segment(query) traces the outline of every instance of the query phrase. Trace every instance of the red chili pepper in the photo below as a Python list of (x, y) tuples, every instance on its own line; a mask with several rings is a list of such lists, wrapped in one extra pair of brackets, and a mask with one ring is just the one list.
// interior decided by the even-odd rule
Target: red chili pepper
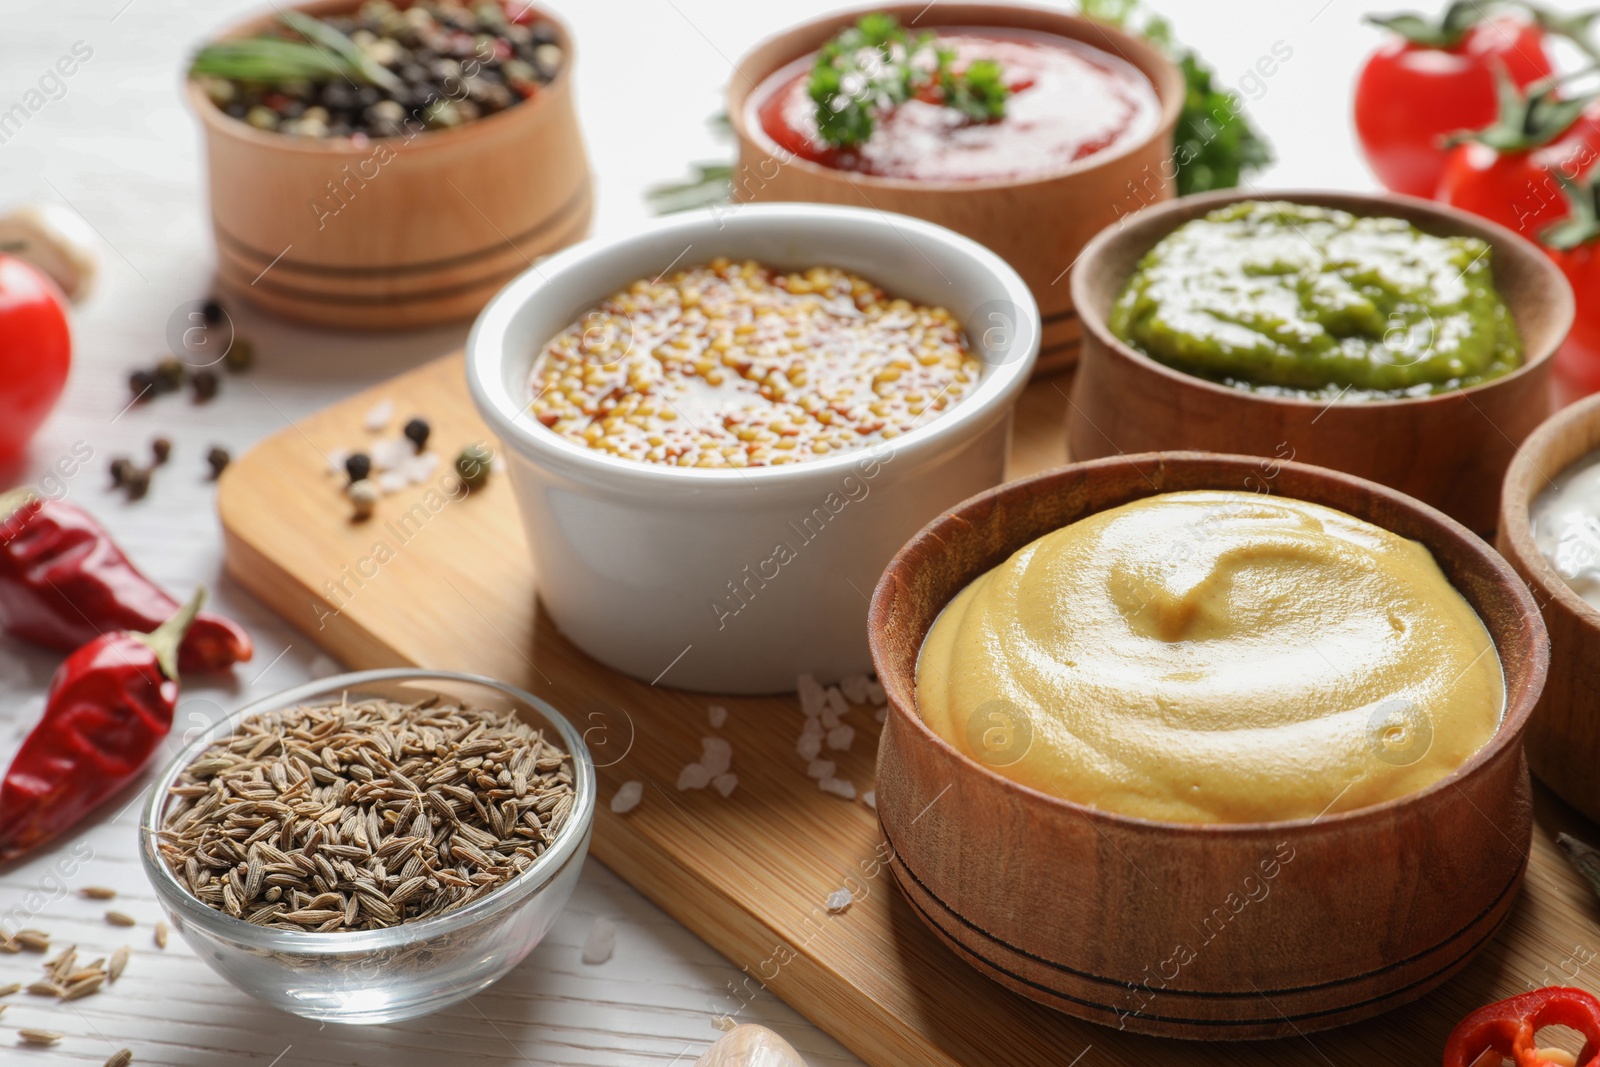
[(1448, 1038), (1444, 1053), (1444, 1067), (1471, 1067), (1490, 1050), (1512, 1059), (1517, 1067), (1547, 1067), (1551, 1062), (1540, 1055), (1535, 1042), (1536, 1032), (1547, 1026), (1566, 1026), (1584, 1035), (1585, 1043), (1577, 1061), (1580, 1067), (1600, 1067), (1600, 999), (1581, 989), (1549, 986), (1481, 1007), (1461, 1021)]
[(18, 857), (69, 828), (134, 778), (171, 727), (178, 694), (177, 651), (204, 598), (204, 589), (152, 633), (117, 632), (99, 636), (68, 656), (52, 679), (43, 716), (25, 740), (0, 785), (0, 865)]
[[(54, 649), (72, 652), (102, 634), (117, 631), (151, 632), (177, 611), (180, 604), (137, 570), (97, 521), (82, 509), (64, 501), (46, 501), (30, 489), (0, 495), (0, 628), (15, 636)], [(179, 666), (184, 672), (209, 673), (252, 658), (253, 646), (249, 635), (231, 620), (204, 612), (195, 619), (180, 650)]]

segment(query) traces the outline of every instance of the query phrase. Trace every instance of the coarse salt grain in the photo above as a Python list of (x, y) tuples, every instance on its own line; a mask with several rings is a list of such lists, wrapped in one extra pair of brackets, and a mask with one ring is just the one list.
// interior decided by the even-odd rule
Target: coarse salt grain
[[(849, 713), (849, 705), (840, 689), (836, 687), (829, 687), (825, 692), (825, 699), (827, 707), (833, 711), (837, 716), (843, 716)], [(827, 717), (825, 712), (823, 720), (826, 724)]]
[(830, 893), (826, 900), (826, 908), (831, 913), (839, 913), (848, 909), (853, 902), (853, 894), (849, 889), (843, 888)]
[(421, 484), (431, 478), (440, 461), (439, 453), (428, 451), (408, 457), (401, 469), (412, 484)]
[(389, 470), (378, 475), (376, 481), (381, 491), (386, 494), (392, 494), (400, 492), (409, 486), (410, 479), (404, 470)]
[(875, 679), (869, 679), (868, 684), (868, 699), (870, 703), (876, 706), (880, 706), (886, 703), (887, 699), (885, 691), (881, 684)]
[(350, 449), (334, 448), (324, 454), (328, 462), (330, 472), (342, 476), (346, 474), (346, 462), (352, 453)]
[(841, 713), (833, 707), (830, 701), (825, 707), (818, 721), (824, 729), (829, 730), (837, 728), (841, 723)]
[(408, 439), (402, 436), (381, 439), (371, 445), (368, 453), (374, 469), (381, 471), (397, 470), (403, 467), (409, 459), (416, 454), (415, 445)]
[(695, 789), (703, 789), (710, 783), (712, 775), (706, 767), (697, 762), (688, 764), (681, 770), (675, 787), (680, 791)]
[(876, 803), (875, 790), (867, 790), (861, 797), (862, 801), (871, 809), (876, 809)]
[(621, 785), (611, 799), (610, 807), (613, 812), (619, 814), (624, 814), (636, 808), (642, 800), (643, 788), (642, 783), (636, 780), (630, 780)]
[(832, 777), (836, 770), (836, 764), (829, 760), (816, 759), (811, 761), (807, 769), (807, 775), (812, 778), (821, 780)]
[(380, 432), (388, 426), (393, 417), (394, 405), (392, 401), (386, 399), (373, 406), (364, 417), (364, 425), (367, 430), (374, 433)]
[(869, 685), (869, 679), (864, 675), (852, 675), (839, 679), (839, 688), (847, 700), (853, 705), (862, 705), (868, 703)]
[(803, 734), (797, 744), (797, 753), (804, 759), (808, 761), (816, 760), (821, 752), (823, 744), (823, 736), (819, 733), (816, 734)]
[(855, 786), (848, 780), (829, 777), (819, 781), (819, 789), (847, 800), (853, 800), (856, 796)]
[(806, 673), (798, 676), (796, 684), (798, 697), (804, 714), (809, 718), (814, 718), (821, 714), (825, 701), (824, 691), (813, 675)]
[(718, 1030), (724, 1032), (729, 1032), (736, 1028), (737, 1024), (732, 1017), (725, 1015), (713, 1016), (712, 1025)]
[(699, 763), (712, 778), (726, 772), (731, 765), (732, 745), (724, 739), (715, 737), (702, 738), (703, 753)]
[(709, 707), (708, 717), (710, 725), (715, 729), (720, 729), (725, 725), (728, 715), (727, 707), (717, 705), (713, 705)]
[(730, 796), (738, 784), (738, 777), (731, 773), (726, 773), (716, 776), (712, 781), (712, 786), (724, 797)]
[(853, 728), (847, 725), (841, 725), (830, 731), (827, 735), (827, 745), (831, 750), (840, 751), (848, 751), (853, 743), (855, 732)]
[(614, 954), (617, 934), (617, 926), (606, 918), (597, 916), (594, 920), (582, 948), (581, 958), (583, 963), (591, 965), (603, 964), (611, 959)]

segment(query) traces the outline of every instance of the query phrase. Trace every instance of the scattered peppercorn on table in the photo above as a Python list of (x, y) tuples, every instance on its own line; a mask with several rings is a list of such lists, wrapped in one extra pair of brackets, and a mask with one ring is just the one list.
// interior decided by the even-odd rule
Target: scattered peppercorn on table
[[(0, 92), (0, 189), (6, 200), (51, 200), (81, 215), (103, 239), (100, 290), (74, 314), (75, 367), (61, 405), (37, 438), (20, 481), (60, 491), (95, 514), (147, 576), (174, 592), (209, 586), (208, 607), (243, 624), (257, 644), (255, 658), (233, 676), (187, 679), (162, 763), (204, 727), (247, 703), (336, 668), (307, 637), (222, 575), (213, 485), (204, 478), (210, 449), (217, 468), (299, 419), (461, 344), (467, 326), (417, 335), (367, 335), (298, 329), (234, 306), (239, 334), (255, 341), (256, 366), (201, 407), (182, 396), (125, 411), (128, 373), (163, 353), (180, 308), (211, 293), (213, 266), (195, 132), (174, 91), (176, 77), (216, 28), (268, 8), (258, 0), (226, 0), (203, 9), (175, 0), (19, 0), (5, 62), (14, 79)], [(73, 945), (82, 970), (102, 956), (116, 977), (93, 995), (67, 1003), (21, 991), (0, 997), (0, 1063), (48, 1067), (95, 1067), (130, 1051), (131, 1066), (428, 1067), (444, 1061), (499, 1067), (545, 1062), (584, 1067), (687, 1067), (718, 1035), (710, 1013), (750, 976), (597, 863), (589, 865), (571, 906), (539, 950), (507, 979), (452, 1011), (395, 1027), (327, 1028), (265, 1009), (216, 978), (177, 935), (168, 939), (135, 857), (138, 789), (128, 789), (79, 831), (20, 865), (0, 869), (0, 921), (9, 932), (38, 931), (17, 954), (0, 954), (0, 987), (34, 982)], [(643, 187), (679, 178), (691, 161), (726, 158), (729, 149), (703, 128), (740, 53), (799, 18), (792, 9), (719, 0), (593, 0), (553, 5), (574, 31), (576, 93), (598, 183), (597, 234), (622, 234), (647, 217)], [(1279, 40), (1297, 52), (1252, 95), (1251, 114), (1273, 134), (1282, 163), (1261, 185), (1371, 187), (1353, 152), (1330, 150), (1328, 131), (1346, 128), (1345, 93), (1329, 90), (1328, 71), (1351, 71), (1377, 35), (1358, 25), (1355, 7), (1239, 0), (1225, 19), (1206, 19), (1175, 3), (1162, 4), (1182, 35), (1234, 82)], [(1533, 949), (1504, 964), (1506, 986), (1597, 982), (1593, 911), (1567, 896), (1567, 870), (1558, 885), (1536, 875), (1513, 923)], [(58, 655), (0, 642), (0, 759), (9, 760), (39, 713)], [(857, 1067), (863, 1062), (769, 993), (755, 994), (738, 1019), (771, 1025), (814, 1067)], [(155, 436), (171, 439), (172, 463), (138, 502), (105, 489), (105, 466), (115, 454), (144, 455)], [(527, 667), (456, 592), (436, 602), (405, 604), (403, 611), (455, 617), (497, 655)], [(1282, 1063), (1354, 1065), (1336, 1036), (1285, 1048)], [(616, 924), (616, 954), (604, 964), (584, 964), (581, 948), (599, 917)], [(1489, 987), (1446, 988), (1438, 1014), (1460, 1018), (1489, 999)], [(1197, 1045), (1180, 1051), (1197, 1066), (1235, 1063), (1235, 1053)], [(327, 489), (285, 476), (272, 487), (277, 502)], [(1066, 402), (1047, 381), (1024, 402), (1053, 412)], [(1104, 1043), (1051, 1062), (1112, 1063)], [(374, 595), (330, 565), (315, 580), (347, 582), (358, 603)], [(673, 271), (711, 262), (715, 249), (693, 248)], [(420, 211), (473, 211), (449, 193)], [(438, 550), (425, 529), (404, 553)], [(984, 1041), (999, 1024), (987, 1018), (970, 1027)], [(64, 467), (79, 441), (93, 458)], [(651, 789), (638, 816), (667, 803)], [(57, 76), (67, 55), (77, 56), (73, 74)], [(441, 442), (447, 461), (465, 441)], [(577, 705), (574, 719), (601, 709)]]

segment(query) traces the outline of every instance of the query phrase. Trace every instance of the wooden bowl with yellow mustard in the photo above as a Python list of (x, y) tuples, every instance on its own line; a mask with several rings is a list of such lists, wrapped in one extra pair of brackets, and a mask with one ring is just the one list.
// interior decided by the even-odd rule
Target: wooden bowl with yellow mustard
[(1449, 978), (1483, 948), (1509, 914), (1523, 878), (1532, 834), (1530, 783), (1520, 741), (1547, 674), (1547, 634), (1529, 590), (1489, 545), (1440, 512), (1379, 484), (1309, 465), (1211, 453), (1167, 452), (1076, 463), (980, 494), (928, 524), (892, 561), (875, 591), (868, 618), (873, 661), (891, 703), (879, 750), (876, 802), (898, 884), (919, 916), (966, 962), (1022, 995), (1093, 1022), (1141, 1033), (1202, 1040), (1273, 1039), (1353, 1023), (1418, 998)]

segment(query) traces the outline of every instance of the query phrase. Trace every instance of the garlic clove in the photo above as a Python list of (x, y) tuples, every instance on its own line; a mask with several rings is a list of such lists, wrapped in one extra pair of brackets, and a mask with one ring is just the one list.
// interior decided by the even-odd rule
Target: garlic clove
[(44, 202), (15, 209), (0, 215), (0, 249), (28, 261), (51, 278), (73, 303), (81, 302), (93, 287), (99, 268), (98, 242), (92, 228), (72, 210), (60, 204)]
[(761, 1026), (747, 1024), (738, 1026), (713, 1044), (696, 1062), (695, 1067), (806, 1067), (805, 1062), (787, 1042), (774, 1032)]

